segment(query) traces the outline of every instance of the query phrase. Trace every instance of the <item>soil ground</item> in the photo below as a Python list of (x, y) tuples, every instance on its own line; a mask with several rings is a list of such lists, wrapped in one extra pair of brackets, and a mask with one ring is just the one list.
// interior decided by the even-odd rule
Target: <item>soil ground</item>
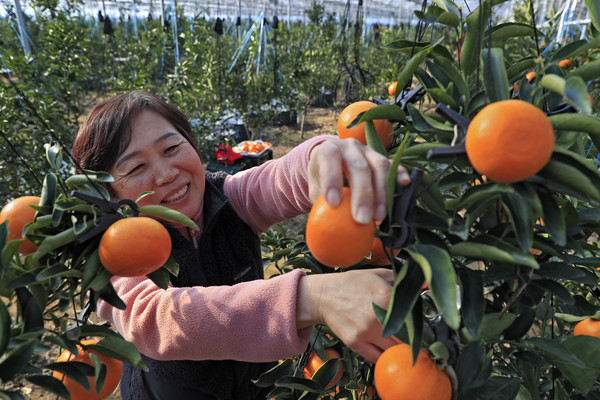
[[(336, 124), (338, 113), (334, 110), (323, 108), (313, 108), (307, 113), (304, 124), (304, 132), (302, 133), (300, 128), (300, 123), (284, 126), (279, 126), (269, 127), (259, 134), (259, 138), (273, 143), (273, 157), (278, 158), (286, 154), (293, 148), (308, 139), (314, 136), (328, 134), (336, 134)], [(20, 390), (28, 400), (59, 400), (58, 396), (44, 391), (39, 387), (31, 384), (27, 381), (23, 380), (18, 382), (10, 382), (4, 386), (0, 386), (2, 389), (15, 390)], [(305, 224), (306, 220), (306, 216), (300, 216), (281, 224), (289, 230), (290, 235), (295, 235)], [(59, 349), (55, 348), (50, 351), (41, 355), (47, 360), (39, 360), (42, 365), (45, 361), (51, 362), (57, 358), (59, 354)], [(107, 400), (116, 400), (121, 399), (119, 388), (114, 394), (108, 397)]]

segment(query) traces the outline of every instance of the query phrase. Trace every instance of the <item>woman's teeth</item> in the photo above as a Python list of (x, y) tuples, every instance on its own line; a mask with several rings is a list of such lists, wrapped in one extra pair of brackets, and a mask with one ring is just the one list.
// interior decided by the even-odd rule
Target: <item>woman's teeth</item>
[(189, 185), (187, 185), (180, 190), (162, 201), (164, 203), (172, 202), (178, 200), (184, 196), (187, 192), (189, 187)]

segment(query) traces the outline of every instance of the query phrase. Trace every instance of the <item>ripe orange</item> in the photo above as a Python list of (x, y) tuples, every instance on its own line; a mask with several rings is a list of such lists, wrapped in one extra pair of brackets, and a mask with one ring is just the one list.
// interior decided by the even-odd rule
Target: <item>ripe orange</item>
[[(306, 379), (311, 379), (316, 372), (325, 362), (313, 351), (310, 355), (304, 368), (303, 372)], [(343, 362), (340, 362), (338, 371), (333, 379), (330, 383), (326, 388), (327, 390), (332, 388), (338, 383), (341, 378), (343, 374), (344, 369)], [(326, 348), (325, 352), (327, 360), (332, 359), (337, 359), (341, 358), (340, 354), (335, 350), (331, 348)]]
[(502, 183), (511, 183), (524, 180), (538, 172), (547, 164), (552, 155), (555, 139), (554, 130), (546, 114), (532, 104), (518, 99), (511, 99), (492, 103), (483, 108), (473, 119), (468, 128), (465, 142), (467, 155), (472, 165), (480, 174), (485, 175), (490, 179)]
[(163, 266), (169, 258), (171, 250), (171, 240), (167, 230), (160, 222), (148, 217), (130, 217), (119, 220), (111, 225), (102, 236), (99, 246), (99, 257), (105, 268), (114, 275), (129, 277), (146, 275)]
[(564, 59), (559, 62), (559, 67), (564, 68), (568, 68), (572, 67), (572, 58), (568, 58), (570, 59)]
[[(337, 122), (337, 128), (339, 137), (343, 139), (354, 138), (360, 141), (363, 145), (367, 145), (365, 133), (365, 123), (362, 123), (350, 129), (347, 128), (356, 118), (359, 114), (376, 106), (376, 104), (368, 101), (359, 101), (349, 105), (341, 112)], [(394, 139), (390, 135), (394, 129), (392, 123), (388, 120), (382, 119), (373, 121), (377, 132), (385, 148), (388, 149)]]
[[(71, 400), (100, 400), (104, 399), (114, 392), (120, 381), (123, 368), (123, 365), (121, 361), (107, 356), (94, 350), (84, 350), (81, 346), (77, 345), (79, 353), (77, 357), (67, 349), (57, 358), (57, 362), (79, 361), (93, 366), (93, 362), (90, 358), (89, 353), (93, 353), (99, 357), (101, 361), (106, 367), (107, 372), (102, 390), (98, 393), (96, 389), (95, 381), (95, 377), (87, 377), (91, 387), (91, 391), (87, 390), (76, 381), (65, 375), (57, 371), (53, 371), (53, 377), (62, 381), (71, 395)], [(99, 340), (92, 339), (80, 341), (84, 345), (96, 344)]]
[(575, 336), (579, 335), (583, 335), (592, 336), (600, 338), (600, 320), (595, 319), (591, 318), (587, 318), (581, 321), (580, 321), (575, 325), (574, 330), (574, 334)]
[(395, 96), (396, 89), (397, 85), (398, 82), (396, 81), (392, 83), (388, 86), (388, 92), (390, 96)]
[(319, 262), (332, 267), (349, 267), (361, 261), (369, 252), (375, 233), (375, 221), (368, 224), (360, 224), (353, 219), (351, 211), (351, 196), (349, 188), (344, 187), (341, 202), (337, 208), (332, 208), (322, 195), (316, 200), (310, 211), (306, 226), (306, 240), (308, 247), (312, 254)]
[(528, 82), (531, 82), (536, 76), (537, 75), (535, 71), (529, 71), (526, 75), (526, 80), (527, 78)]
[(452, 387), (450, 379), (446, 373), (438, 367), (436, 363), (431, 359), (427, 351), (423, 349), (419, 353), (416, 364), (413, 365), (411, 346), (405, 343), (401, 343), (386, 349), (376, 362), (374, 374), (375, 384), (378, 394), (382, 400), (410, 399), (415, 400), (452, 400)]
[[(30, 205), (38, 205), (40, 201), (40, 197), (36, 196), (23, 196), (13, 200), (4, 206), (0, 212), (0, 224), (8, 220), (7, 226), (9, 233), (8, 239), (9, 241), (23, 238), (23, 230), (26, 224), (33, 222), (36, 212)], [(22, 254), (30, 254), (36, 251), (38, 247), (28, 239), (26, 239), (19, 245), (19, 252)]]
[[(376, 237), (373, 237), (372, 244), (370, 250), (371, 254), (371, 258), (364, 261), (364, 264), (375, 265), (391, 265), (389, 257), (388, 259), (388, 254), (384, 248), (383, 244), (380, 238)], [(392, 249), (392, 253), (394, 257), (400, 253), (401, 249)]]

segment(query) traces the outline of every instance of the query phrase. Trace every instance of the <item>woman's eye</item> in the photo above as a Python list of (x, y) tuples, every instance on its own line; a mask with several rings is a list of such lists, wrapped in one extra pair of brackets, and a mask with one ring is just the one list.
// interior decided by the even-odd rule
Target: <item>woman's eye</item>
[(140, 171), (142, 169), (143, 165), (141, 164), (139, 165), (138, 165), (131, 169), (128, 173), (128, 175), (135, 174), (135, 173)]
[(167, 147), (165, 151), (165, 153), (170, 153), (176, 150), (179, 146), (180, 145), (174, 145)]

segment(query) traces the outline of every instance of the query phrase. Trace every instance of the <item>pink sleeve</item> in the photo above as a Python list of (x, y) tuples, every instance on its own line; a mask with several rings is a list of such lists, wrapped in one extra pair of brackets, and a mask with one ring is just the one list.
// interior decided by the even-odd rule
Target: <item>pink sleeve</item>
[(289, 273), (266, 280), (259, 280), (241, 283), (233, 286), (193, 287), (161, 289), (145, 277), (131, 278), (113, 277), (112, 282), (118, 294), (127, 306), (127, 310), (119, 310), (102, 301), (98, 302), (98, 315), (102, 318), (111, 321), (126, 340), (133, 342), (141, 353), (158, 360), (182, 360), (230, 359), (253, 362), (274, 361), (304, 352), (311, 333), (311, 328), (296, 330), (296, 300), (298, 281), (305, 274), (299, 269)]
[(333, 136), (318, 136), (302, 143), (283, 157), (269, 161), (257, 167), (227, 177), (224, 188), (225, 193), (237, 213), (257, 234), (265, 231), (274, 224), (310, 211), (312, 204), (309, 198), (307, 174), (310, 153), (313, 148), (324, 141), (333, 138)]

